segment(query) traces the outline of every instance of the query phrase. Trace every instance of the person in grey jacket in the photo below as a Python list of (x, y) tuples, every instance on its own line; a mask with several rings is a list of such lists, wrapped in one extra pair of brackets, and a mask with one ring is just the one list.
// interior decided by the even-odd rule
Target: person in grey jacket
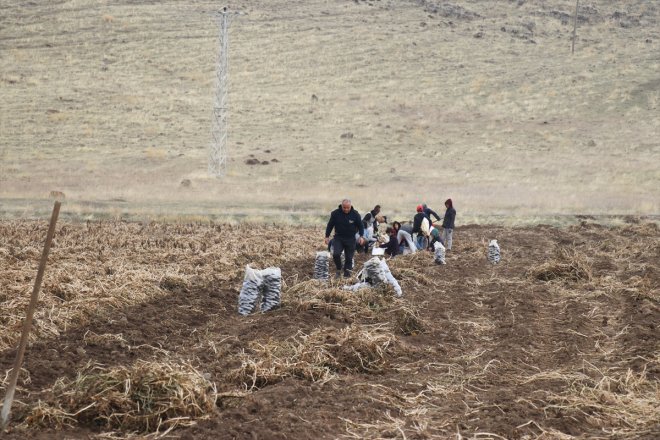
[(443, 229), (443, 239), (445, 244), (446, 250), (451, 250), (452, 244), (452, 239), (453, 231), (455, 224), (456, 211), (453, 207), (453, 203), (450, 197), (445, 202), (446, 211), (444, 216), (442, 225)]
[(400, 253), (404, 254), (407, 245), (408, 252), (412, 253), (416, 252), (417, 248), (413, 241), (412, 236), (412, 232), (413, 228), (412, 224), (405, 224), (400, 226), (397, 233), (397, 239), (400, 245)]
[(344, 254), (344, 262), (343, 273), (344, 277), (350, 277), (353, 266), (353, 259), (356, 248), (356, 236), (360, 245), (364, 245), (365, 241), (364, 236), (364, 229), (361, 216), (353, 207), (350, 199), (344, 199), (337, 209), (332, 212), (325, 231), (325, 240), (326, 246), (330, 241), (330, 234), (334, 228), (335, 234), (332, 240), (333, 244), (333, 257), (336, 267), (336, 277), (340, 276), (342, 268), (341, 255), (343, 251)]

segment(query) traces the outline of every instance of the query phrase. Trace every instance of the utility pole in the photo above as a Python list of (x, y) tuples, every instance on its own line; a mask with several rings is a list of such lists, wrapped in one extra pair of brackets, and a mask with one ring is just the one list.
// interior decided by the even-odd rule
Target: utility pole
[(215, 97), (213, 107), (213, 113), (211, 133), (211, 142), (208, 169), (210, 175), (220, 178), (226, 174), (226, 170), (228, 157), (227, 150), (228, 128), (228, 90), (229, 86), (228, 81), (228, 29), (232, 18), (239, 13), (229, 12), (225, 6), (217, 15), (219, 26), (219, 50), (216, 68), (215, 91)]
[(575, 43), (576, 37), (576, 33), (578, 17), (578, 12), (579, 0), (576, 0), (575, 14), (574, 17), (574, 26), (572, 38), (572, 44), (571, 53), (574, 54)]

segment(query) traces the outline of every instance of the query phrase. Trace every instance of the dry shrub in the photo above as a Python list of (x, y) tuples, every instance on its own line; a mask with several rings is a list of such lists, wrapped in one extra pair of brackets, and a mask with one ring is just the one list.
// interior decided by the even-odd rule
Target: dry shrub
[(188, 282), (183, 278), (179, 276), (175, 275), (164, 275), (161, 279), (158, 286), (165, 290), (172, 291), (176, 291), (178, 290), (183, 291), (187, 291), (188, 287)]
[(70, 285), (64, 284), (58, 284), (53, 286), (49, 288), (47, 292), (59, 298), (64, 301), (68, 301), (73, 299), (76, 295), (74, 290), (72, 289)]
[(412, 254), (398, 256), (393, 259), (387, 261), (393, 276), (404, 286), (407, 285), (410, 287), (431, 286), (437, 286), (437, 281), (422, 272), (422, 268), (435, 266), (432, 258), (432, 254), (424, 251), (419, 251)]
[(385, 355), (396, 341), (396, 337), (385, 327), (373, 327), (373, 330), (354, 326), (344, 328), (338, 333), (333, 328), (310, 335), (312, 344), (319, 346), (323, 345), (332, 357), (331, 367), (335, 371), (341, 371), (375, 373), (383, 371), (386, 364)]
[(350, 372), (377, 373), (383, 371), (387, 364), (387, 355), (393, 351), (397, 343), (396, 337), (386, 326), (365, 326), (351, 325), (340, 330), (333, 328), (318, 329), (309, 334), (299, 334), (282, 342), (271, 340), (263, 344), (252, 344), (250, 354), (244, 353), (240, 356), (242, 365), (228, 374), (231, 380), (238, 380), (250, 388), (261, 388), (267, 385), (276, 383), (288, 377), (294, 377), (316, 382), (326, 382), (334, 377), (336, 372)]
[(91, 331), (87, 331), (83, 337), (83, 341), (84, 345), (89, 346), (96, 346), (106, 348), (113, 348), (117, 346), (126, 349), (130, 348), (128, 341), (124, 338), (122, 334), (112, 334), (108, 333), (102, 334), (97, 334)]
[(416, 287), (425, 286), (432, 286), (436, 285), (436, 281), (430, 277), (424, 274), (419, 270), (412, 268), (408, 268), (403, 267), (399, 268), (391, 268), (392, 273), (397, 280), (399, 280), (402, 285), (407, 286), (411, 285)]
[(586, 256), (574, 248), (559, 248), (557, 252), (557, 256), (552, 260), (533, 267), (528, 270), (528, 275), (535, 279), (544, 281), (561, 280), (579, 281), (581, 280), (590, 281), (592, 278), (592, 269), (591, 264)]
[(327, 285), (314, 280), (297, 283), (284, 291), (283, 296), (285, 305), (297, 311), (304, 310), (320, 310), (333, 317), (338, 316), (352, 321), (357, 318), (372, 319), (381, 311), (389, 309), (395, 302), (393, 289), (389, 285), (381, 286), (376, 289), (370, 288), (362, 289), (355, 292), (345, 290), (340, 286)]
[(118, 367), (109, 370), (97, 365), (90, 365), (80, 372), (75, 380), (63, 378), (57, 380), (51, 391), (52, 397), (45, 402), (39, 402), (25, 417), (26, 424), (34, 426), (57, 427), (77, 424), (99, 429), (146, 433), (172, 429), (178, 426), (190, 426), (192, 420), (211, 414), (215, 409), (216, 387), (191, 366), (152, 362), (139, 362), (130, 368)]
[(424, 331), (425, 326), (416, 308), (408, 304), (404, 300), (395, 297), (395, 292), (390, 284), (384, 284), (375, 288), (369, 288), (361, 289), (355, 292), (345, 290), (337, 286), (329, 286), (314, 279), (296, 284), (285, 291), (285, 304), (296, 311), (305, 310), (321, 310), (333, 318), (339, 317), (350, 322), (357, 320), (380, 321), (387, 320), (392, 324), (397, 332), (406, 335), (418, 334)]
[(394, 268), (413, 267), (418, 267), (429, 266), (432, 261), (432, 255), (428, 252), (422, 251), (418, 251), (412, 254), (400, 255), (395, 258), (390, 259), (386, 262), (392, 271)]
[(80, 292), (85, 290), (85, 286), (79, 281), (73, 279), (65, 273), (60, 275), (51, 283), (44, 283), (44, 295), (53, 295), (64, 302), (71, 301), (77, 298)]
[(416, 335), (424, 332), (426, 327), (417, 310), (409, 306), (402, 305), (399, 307), (394, 309), (392, 312), (397, 331), (398, 331), (405, 335)]
[(645, 222), (645, 223), (630, 225), (625, 227), (620, 230), (623, 235), (628, 235), (650, 237), (657, 237), (660, 233), (660, 229), (658, 224), (650, 222)]
[(459, 251), (461, 256), (467, 259), (476, 261), (483, 260), (487, 255), (489, 242), (483, 237), (479, 239), (475, 237), (471, 240), (466, 237), (462, 243)]

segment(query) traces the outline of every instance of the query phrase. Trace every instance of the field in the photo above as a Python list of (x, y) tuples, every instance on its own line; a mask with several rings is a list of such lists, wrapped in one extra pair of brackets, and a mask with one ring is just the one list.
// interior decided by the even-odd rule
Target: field
[[(141, 438), (221, 439), (660, 439), (660, 81), (660, 3), (646, 0), (579, 1), (575, 53), (570, 53), (576, 0), (243, 0), (226, 5), (238, 13), (230, 28), (228, 166), (222, 179), (207, 174), (218, 46), (217, 2), (209, 0), (0, 1), (0, 397), (5, 394), (54, 199), (64, 201), (8, 429), (2, 439), (118, 439)], [(345, 196), (363, 215), (377, 203), (390, 219), (410, 220), (417, 204), (426, 202), (441, 214), (445, 199), (452, 198), (458, 212), (454, 247), (441, 267), (426, 251), (388, 261), (405, 294), (397, 299), (387, 287), (348, 293), (338, 279), (326, 284), (312, 280), (315, 252), (323, 249), (323, 222)], [(283, 269), (282, 307), (242, 318), (237, 312), (238, 295), (247, 265)], [(493, 266), (486, 261), (487, 242), (493, 238), (502, 246), (503, 262)]]
[(575, 53), (570, 55), (574, 0), (515, 1), (339, 0), (245, 0), (228, 6), (244, 13), (233, 21), (230, 31), (230, 116), (228, 176), (220, 181), (207, 175), (218, 30), (211, 13), (220, 7), (211, 1), (71, 1), (28, 2), (0, 1), (0, 132), (0, 215), (19, 218), (48, 215), (50, 190), (63, 191), (68, 198), (64, 215), (84, 219), (129, 218), (250, 219), (282, 222), (319, 221), (346, 195), (363, 211), (380, 202), (391, 214), (410, 214), (421, 199), (440, 209), (447, 196), (454, 200), (464, 223), (576, 215), (659, 215), (659, 189), (660, 5), (647, 0), (581, 2)]
[[(155, 437), (194, 439), (470, 438), (571, 439), (587, 438), (652, 439), (660, 437), (660, 343), (657, 326), (660, 318), (660, 232), (656, 223), (634, 222), (611, 229), (582, 218), (581, 224), (566, 228), (543, 226), (513, 228), (479, 225), (459, 227), (445, 266), (435, 265), (426, 251), (388, 261), (405, 294), (398, 300), (388, 288), (348, 293), (335, 281), (327, 285), (311, 280), (315, 251), (323, 247), (320, 228), (213, 224), (179, 224), (120, 222), (59, 223), (13, 412), (13, 423), (3, 439), (65, 439)], [(3, 221), (0, 229), (0, 369), (9, 371), (47, 225), (42, 221)], [(281, 309), (242, 317), (237, 314), (237, 298), (246, 265), (282, 267), (284, 283)], [(496, 266), (486, 261), (487, 240), (498, 238), (504, 259)], [(0, 385), (3, 396), (7, 378)]]

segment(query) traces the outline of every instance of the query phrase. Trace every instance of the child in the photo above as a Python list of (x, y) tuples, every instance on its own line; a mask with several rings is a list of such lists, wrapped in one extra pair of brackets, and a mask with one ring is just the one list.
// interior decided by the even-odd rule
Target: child
[(385, 243), (380, 246), (381, 248), (385, 248), (385, 254), (393, 257), (398, 254), (398, 246), (399, 248), (397, 237), (397, 230), (393, 227), (387, 227), (386, 232), (389, 237), (389, 242)]

